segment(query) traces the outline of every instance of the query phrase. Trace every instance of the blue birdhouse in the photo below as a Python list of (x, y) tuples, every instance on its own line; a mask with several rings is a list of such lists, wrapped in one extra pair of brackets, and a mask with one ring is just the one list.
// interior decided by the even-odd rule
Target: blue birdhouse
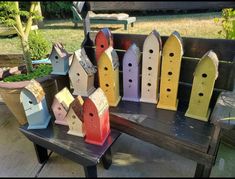
[(47, 128), (48, 124), (50, 120), (51, 116), (49, 113), (45, 97), (45, 94), (43, 89), (40, 84), (40, 83), (35, 80), (31, 80), (29, 84), (24, 88), (21, 91), (20, 96), (20, 100), (23, 105), (27, 119), (29, 126), (28, 124), (28, 129), (42, 129)]
[(67, 51), (66, 51), (61, 43), (57, 43), (53, 44), (52, 50), (50, 54), (49, 59), (51, 62), (53, 70), (51, 73), (52, 74), (62, 75), (66, 75), (68, 73), (69, 67), (69, 58), (70, 56)]

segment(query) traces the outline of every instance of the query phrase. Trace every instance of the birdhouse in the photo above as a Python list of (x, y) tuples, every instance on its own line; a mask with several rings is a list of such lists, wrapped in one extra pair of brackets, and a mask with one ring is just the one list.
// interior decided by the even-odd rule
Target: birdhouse
[(121, 98), (119, 88), (119, 63), (118, 56), (116, 52), (113, 48), (114, 47), (109, 47), (109, 48), (105, 50), (105, 51), (101, 56), (98, 62), (98, 72), (99, 84), (101, 88), (104, 92), (108, 100), (109, 106), (117, 106)]
[(94, 82), (94, 78), (96, 71), (96, 69), (91, 62), (86, 54), (85, 50), (84, 49), (80, 49), (76, 51), (75, 51), (73, 55), (73, 59), (69, 70), (69, 77), (72, 85), (74, 89), (73, 94), (74, 95), (88, 96), (95, 91)]
[(95, 39), (95, 43), (96, 49), (95, 48), (96, 57), (96, 61), (97, 63), (99, 59), (102, 54), (105, 50), (111, 46), (113, 46), (113, 40), (112, 35), (109, 29), (108, 28), (104, 28), (100, 30), (97, 34)]
[(105, 94), (101, 88), (98, 88), (95, 92), (90, 95), (85, 101), (83, 107), (83, 117), (86, 135), (85, 138), (85, 142), (98, 145), (103, 145), (110, 132), (109, 111), (109, 107), (107, 99), (105, 95)]
[(69, 55), (67, 51), (66, 51), (61, 43), (56, 43), (54, 44), (53, 45), (52, 50), (49, 56), (49, 60), (51, 61), (53, 70), (52, 70), (51, 74), (64, 75), (66, 75), (68, 73), (69, 67)]
[(178, 32), (174, 31), (169, 37), (166, 41), (163, 48), (162, 60), (161, 71), (160, 93), (159, 103), (158, 101), (157, 108), (159, 108), (166, 109), (175, 111), (177, 110), (178, 102), (177, 96), (180, 72), (181, 64), (183, 53), (183, 49), (182, 40)]
[(140, 101), (150, 103), (154, 103), (156, 104), (158, 100), (159, 87), (160, 81), (160, 66), (161, 62), (162, 44), (160, 34), (155, 30), (153, 30), (147, 37), (144, 42), (143, 47), (142, 67), (142, 71), (141, 92), (141, 96)]
[(128, 49), (125, 53), (123, 59), (123, 98), (121, 99), (128, 101), (134, 101), (138, 102), (140, 98), (140, 54), (141, 56), (139, 48), (137, 47), (135, 43), (133, 43)]
[(83, 119), (82, 113), (83, 109), (83, 104), (84, 102), (81, 96), (77, 96), (71, 104), (70, 104), (68, 112), (66, 116), (67, 117), (65, 117), (69, 127), (69, 131), (67, 133), (71, 135), (79, 136), (80, 137), (84, 137), (85, 135), (85, 133)]
[(201, 59), (197, 65), (194, 73), (194, 77), (193, 82), (190, 98), (189, 105), (187, 110), (185, 116), (193, 118), (204, 121), (208, 121), (210, 113), (209, 104), (210, 104), (210, 100), (212, 95), (215, 82), (218, 76), (218, 59), (216, 54), (212, 51), (208, 51)]
[(46, 101), (45, 97), (45, 93), (40, 83), (33, 79), (30, 82), (26, 87), (21, 90), (20, 96), (20, 100), (23, 105), (27, 119), (29, 126), (28, 124), (28, 129), (42, 129), (47, 128), (49, 122), (51, 117), (48, 110)]
[(70, 104), (73, 102), (74, 98), (70, 92), (67, 87), (65, 87), (55, 95), (52, 106), (52, 110), (54, 114), (56, 120), (55, 121), (56, 124), (67, 125), (69, 125), (68, 124), (65, 117), (67, 114), (68, 113)]

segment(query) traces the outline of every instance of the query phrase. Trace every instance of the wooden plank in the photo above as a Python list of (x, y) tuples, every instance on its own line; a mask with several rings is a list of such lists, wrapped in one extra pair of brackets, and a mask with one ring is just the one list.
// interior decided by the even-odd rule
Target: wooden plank
[(144, 141), (158, 146), (168, 150), (179, 154), (183, 156), (203, 164), (207, 164), (214, 159), (214, 156), (212, 156), (194, 149), (193, 148), (192, 146), (185, 146), (186, 143), (182, 143), (162, 133), (155, 130), (136, 123), (129, 120), (124, 119), (115, 115), (111, 114), (110, 117), (111, 127), (120, 130), (120, 131), (135, 137)]

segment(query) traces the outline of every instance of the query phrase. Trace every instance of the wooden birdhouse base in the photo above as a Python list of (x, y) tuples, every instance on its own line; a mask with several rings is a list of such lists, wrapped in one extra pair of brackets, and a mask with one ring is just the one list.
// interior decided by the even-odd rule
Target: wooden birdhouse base
[(52, 71), (51, 74), (58, 75), (67, 75), (68, 74), (68, 70), (64, 72), (60, 72)]
[(172, 106), (164, 104), (163, 105), (160, 101), (157, 105), (157, 108), (169, 110), (177, 111), (178, 103), (178, 98), (175, 105), (176, 106)]
[(126, 96), (122, 97), (122, 100), (126, 101), (130, 101), (139, 102), (141, 100), (139, 98), (135, 98), (125, 97)]
[(90, 96), (96, 89), (94, 86), (93, 88), (91, 88), (87, 91), (76, 91), (76, 89), (74, 89), (73, 94), (73, 95), (78, 96), (78, 95), (86, 97)]
[(56, 120), (54, 121), (56, 125), (57, 124), (68, 126), (68, 125), (67, 121), (63, 120)]
[(121, 100), (121, 96), (119, 96), (116, 101), (117, 102), (111, 103), (109, 103), (109, 106), (116, 107), (120, 101)]
[(67, 133), (67, 134), (72, 135), (74, 135), (80, 137), (84, 137), (85, 135), (86, 134), (82, 133), (72, 130), (69, 130)]
[(187, 110), (185, 114), (186, 117), (190, 117), (191, 118), (200, 120), (206, 122), (208, 121), (210, 115), (211, 109), (208, 109), (208, 111), (206, 115), (207, 116), (199, 116), (194, 114), (190, 114), (190, 111)]
[(101, 146), (103, 145), (109, 135), (111, 131), (110, 129), (109, 132), (107, 132), (106, 136), (101, 139), (100, 141), (94, 140), (89, 139), (85, 138), (85, 142), (88, 143)]
[(158, 100), (159, 99), (153, 100), (155, 99), (142, 98), (140, 98), (140, 102), (150, 103), (157, 104)]
[(30, 122), (28, 122), (29, 125), (27, 129), (46, 129), (50, 121), (51, 116), (49, 115), (44, 121), (44, 123), (39, 125), (34, 124), (30, 124)]

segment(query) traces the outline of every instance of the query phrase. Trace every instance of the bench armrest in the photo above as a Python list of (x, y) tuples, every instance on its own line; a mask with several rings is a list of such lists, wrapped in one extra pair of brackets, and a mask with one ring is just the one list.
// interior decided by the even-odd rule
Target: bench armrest
[(228, 130), (235, 128), (235, 91), (231, 91), (233, 92), (221, 92), (221, 93), (218, 98), (213, 111), (211, 115), (211, 123), (218, 125), (222, 128), (226, 129), (230, 129)]

